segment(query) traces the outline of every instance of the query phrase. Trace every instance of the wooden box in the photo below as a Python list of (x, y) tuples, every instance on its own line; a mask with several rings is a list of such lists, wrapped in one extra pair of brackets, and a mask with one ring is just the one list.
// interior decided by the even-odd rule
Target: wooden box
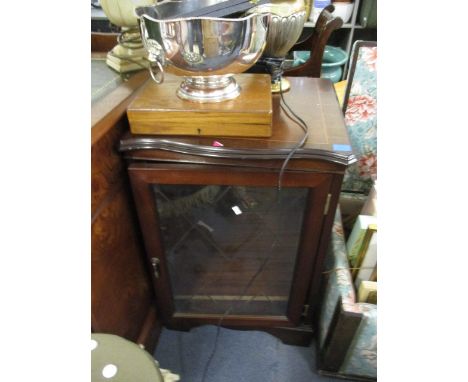
[(130, 129), (133, 134), (170, 135), (211, 136), (271, 137), (272, 132), (272, 102), (270, 86), (271, 80), (269, 75), (263, 74), (242, 74), (234, 76), (241, 88), (240, 96), (232, 100), (215, 103), (198, 103), (180, 99), (176, 94), (177, 89), (182, 81), (181, 77), (166, 75), (164, 82), (159, 85), (149, 80), (144, 86), (128, 107), (127, 114), (130, 125)]
[(343, 116), (331, 82), (326, 79), (291, 77), (291, 90), (283, 95), (290, 108), (308, 123), (310, 135), (297, 156), (291, 159), (281, 179), (282, 190), (278, 191), (279, 173), (291, 150), (304, 135), (304, 131), (282, 106), (281, 95), (271, 95), (273, 109), (271, 138), (222, 137), (222, 147), (212, 147), (212, 137), (158, 137), (127, 135), (121, 140), (120, 148), (128, 162), (128, 171), (146, 252), (148, 268), (153, 281), (157, 315), (168, 329), (186, 330), (197, 325), (216, 324), (234, 328), (264, 330), (291, 344), (309, 346), (313, 332), (313, 324), (319, 312), (320, 294), (324, 262), (344, 173), (348, 165), (356, 161), (350, 147)]

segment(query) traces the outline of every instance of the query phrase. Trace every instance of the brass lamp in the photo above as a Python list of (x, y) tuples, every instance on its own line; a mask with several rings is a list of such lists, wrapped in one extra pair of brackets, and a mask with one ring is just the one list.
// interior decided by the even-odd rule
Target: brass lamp
[(111, 22), (116, 25), (121, 27), (122, 31), (117, 40), (118, 44), (108, 53), (106, 61), (107, 65), (118, 72), (123, 73), (142, 69), (148, 67), (147, 52), (143, 46), (138, 25), (138, 19), (133, 10), (138, 6), (152, 5), (156, 0), (99, 0), (104, 12)]
[(275, 93), (282, 91), (287, 91), (290, 87), (290, 82), (282, 77), (283, 69), (283, 65), (287, 54), (300, 37), (307, 17), (307, 11), (306, 7), (308, 0), (271, 0), (271, 3), (260, 5), (249, 12), (262, 12), (271, 13), (271, 17), (265, 50), (259, 62), (264, 64), (268, 68), (272, 78), (272, 92)]

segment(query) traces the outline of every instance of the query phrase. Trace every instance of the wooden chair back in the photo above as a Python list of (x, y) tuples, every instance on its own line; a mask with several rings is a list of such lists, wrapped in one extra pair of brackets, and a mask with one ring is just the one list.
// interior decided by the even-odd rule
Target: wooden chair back
[(303, 76), (319, 78), (321, 74), (321, 67), (325, 46), (332, 32), (339, 28), (343, 25), (343, 21), (340, 17), (336, 17), (331, 14), (334, 10), (334, 5), (330, 5), (323, 9), (317, 21), (312, 34), (305, 40), (293, 46), (292, 51), (310, 51), (310, 57), (306, 62), (300, 65), (290, 68), (284, 70), (284, 76)]

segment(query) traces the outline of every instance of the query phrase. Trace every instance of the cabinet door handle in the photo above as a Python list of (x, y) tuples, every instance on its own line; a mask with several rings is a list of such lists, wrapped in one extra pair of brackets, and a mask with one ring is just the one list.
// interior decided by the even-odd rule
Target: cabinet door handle
[(158, 258), (154, 257), (152, 257), (151, 260), (151, 264), (153, 268), (153, 273), (155, 277), (155, 278), (159, 278), (159, 266), (160, 260)]

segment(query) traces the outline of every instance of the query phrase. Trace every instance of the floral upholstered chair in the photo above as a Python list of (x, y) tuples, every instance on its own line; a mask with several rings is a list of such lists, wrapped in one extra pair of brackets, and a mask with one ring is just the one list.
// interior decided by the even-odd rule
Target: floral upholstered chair
[(376, 79), (377, 73), (377, 47), (375, 42), (357, 41), (354, 45), (351, 65), (348, 80), (348, 84), (343, 103), (344, 114), (349, 136), (353, 149), (359, 160), (355, 165), (350, 166), (344, 180), (342, 188), (343, 191), (356, 192), (364, 194), (368, 194), (377, 175), (377, 83)]
[(318, 327), (319, 336), (318, 337), (320, 352), (318, 368), (321, 373), (327, 375), (341, 376), (352, 379), (365, 379), (374, 380), (377, 376), (377, 305), (357, 302), (357, 295), (354, 288), (348, 261), (345, 241), (342, 226), (340, 209), (338, 207), (336, 214), (324, 270), (325, 276), (325, 285)]
[(377, 47), (376, 42), (356, 41), (353, 47), (353, 51), (343, 103), (343, 111), (351, 145), (358, 161), (349, 167), (344, 177), (340, 201), (343, 215), (343, 220), (346, 229), (350, 229), (354, 220), (359, 213), (373, 184), (377, 177)]
[[(343, 105), (350, 141), (358, 161), (349, 168), (344, 178), (339, 206), (336, 213), (324, 269), (324, 285), (321, 310), (318, 325), (320, 354), (318, 368), (324, 374), (338, 375), (350, 378), (375, 380), (377, 375), (377, 305), (358, 302), (351, 275), (347, 254), (341, 212), (349, 202), (362, 200), (362, 204), (357, 203), (361, 208), (377, 176), (377, 124), (376, 91), (376, 68), (377, 48), (375, 42), (357, 41), (354, 46)], [(359, 215), (360, 208), (356, 211)]]

